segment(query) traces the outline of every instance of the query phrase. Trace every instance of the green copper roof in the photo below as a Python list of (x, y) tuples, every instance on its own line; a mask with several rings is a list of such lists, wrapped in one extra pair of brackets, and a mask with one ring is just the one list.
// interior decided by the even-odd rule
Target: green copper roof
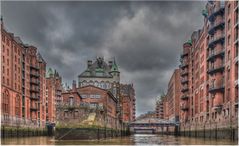
[(186, 42), (184, 42), (189, 44), (192, 45), (192, 40), (191, 39)]
[(98, 72), (104, 72), (104, 69), (102, 68), (96, 68), (95, 71)]
[(202, 15), (205, 17), (209, 16), (208, 15), (208, 11), (205, 9), (203, 10), (202, 11)]
[(112, 65), (111, 70), (112, 71), (118, 71), (118, 67), (115, 61), (115, 59)]
[(46, 77), (51, 77), (49, 76), (53, 75), (53, 71), (50, 67), (47, 72)]

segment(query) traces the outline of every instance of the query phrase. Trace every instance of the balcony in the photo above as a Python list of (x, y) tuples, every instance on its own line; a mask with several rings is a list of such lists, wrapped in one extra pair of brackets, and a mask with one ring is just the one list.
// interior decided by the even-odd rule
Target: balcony
[(216, 105), (213, 107), (213, 111), (214, 110), (218, 112), (220, 112), (222, 109), (222, 105)]
[(186, 68), (185, 70), (181, 70), (180, 75), (183, 76), (184, 76), (188, 75), (188, 70)]
[(181, 92), (185, 92), (189, 90), (188, 86), (184, 86), (181, 90)]
[(180, 65), (180, 69), (181, 67), (182, 69), (188, 66), (188, 63), (183, 63)]
[(209, 74), (213, 74), (219, 72), (223, 72), (224, 70), (224, 64), (220, 64), (222, 65), (214, 66), (209, 67), (208, 71), (206, 72)]
[(38, 73), (30, 72), (30, 77), (34, 77), (39, 78), (40, 76)]
[(186, 95), (182, 95), (181, 98), (183, 100), (187, 100), (189, 97), (189, 95), (185, 94)]
[(238, 107), (238, 101), (239, 103), (238, 99), (238, 95), (235, 99), (235, 101), (234, 106)]
[(217, 15), (224, 15), (224, 11), (225, 7), (224, 2), (221, 1), (220, 3), (221, 3), (219, 7), (215, 7), (212, 11), (208, 18), (210, 22), (213, 22), (215, 19)]
[(31, 111), (37, 111), (38, 110), (37, 105), (31, 105), (30, 108)]
[(188, 52), (185, 52), (180, 55), (181, 57), (182, 58), (188, 55)]
[(30, 69), (40, 70), (39, 69), (39, 67), (38, 66), (30, 65)]
[(39, 85), (41, 83), (37, 80), (32, 80), (31, 78), (30, 83), (30, 84)]
[(209, 85), (209, 90), (207, 90), (211, 93), (218, 92), (224, 92), (224, 79), (221, 79), (219, 82), (215, 81), (215, 82)]
[(34, 92), (39, 93), (39, 88), (30, 88), (30, 92)]
[(223, 57), (225, 53), (225, 51), (223, 48), (222, 50), (216, 51), (212, 51), (209, 55), (207, 59), (207, 61), (213, 60), (214, 59), (219, 56), (219, 57)]
[(234, 81), (235, 88), (236, 87), (238, 87), (239, 80), (238, 79)]
[(189, 110), (189, 108), (188, 104), (184, 103), (180, 106), (181, 110), (185, 111)]
[(208, 32), (208, 34), (213, 35), (217, 29), (224, 29), (225, 25), (225, 22), (222, 20), (220, 21), (210, 25)]
[(38, 96), (30, 96), (30, 99), (33, 100), (39, 100), (41, 98)]
[(182, 79), (181, 80), (182, 85), (183, 84), (188, 83), (188, 78), (184, 78)]
[(215, 44), (219, 43), (223, 44), (225, 40), (225, 38), (224, 34), (219, 35), (221, 36), (215, 36), (210, 39), (209, 43), (208, 47), (209, 45), (209, 48), (214, 48)]
[(234, 63), (237, 64), (238, 64), (239, 57), (238, 56), (234, 58)]

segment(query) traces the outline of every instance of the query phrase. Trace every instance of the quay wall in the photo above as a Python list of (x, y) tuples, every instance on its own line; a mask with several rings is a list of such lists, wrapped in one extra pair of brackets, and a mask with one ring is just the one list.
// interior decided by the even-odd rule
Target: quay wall
[(183, 136), (198, 137), (207, 138), (222, 139), (222, 138), (234, 140), (238, 140), (238, 119), (231, 119), (233, 120), (228, 119), (224, 119), (219, 122), (220, 121), (208, 121), (204, 123), (191, 123), (180, 124), (180, 131), (179, 135)]
[(219, 128), (215, 129), (206, 129), (200, 130), (202, 129), (198, 130), (181, 130), (179, 134), (179, 136), (195, 137), (206, 138), (221, 139), (225, 139), (238, 140), (238, 128)]
[(1, 129), (1, 138), (16, 137), (21, 137), (38, 136), (47, 136), (48, 134), (48, 132), (46, 128), (29, 128), (31, 127), (26, 128), (20, 127), (16, 127), (2, 126)]
[[(96, 139), (100, 139), (114, 137), (125, 136), (129, 135), (129, 131), (125, 130), (119, 130), (104, 128), (57, 128), (55, 132), (55, 138), (58, 140), (85, 140), (89, 139), (91, 140)], [(66, 134), (63, 134), (64, 133)]]

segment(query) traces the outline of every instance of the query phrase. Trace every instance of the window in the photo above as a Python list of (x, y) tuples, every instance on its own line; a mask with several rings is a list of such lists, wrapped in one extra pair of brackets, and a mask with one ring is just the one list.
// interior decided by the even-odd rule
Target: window
[(87, 98), (87, 95), (81, 95), (82, 98)]
[(2, 99), (3, 97), (2, 102), (2, 108), (3, 114), (9, 114), (9, 94), (8, 90), (4, 90), (6, 91), (2, 94)]
[(231, 54), (229, 50), (228, 52), (228, 60), (232, 59), (231, 58)]
[(228, 15), (230, 15), (230, 9), (231, 5), (229, 3), (227, 11), (228, 9), (227, 14)]
[(67, 119), (68, 115), (68, 111), (64, 111), (64, 117), (66, 117)]
[(73, 105), (73, 97), (70, 97), (69, 99), (70, 105)]
[(2, 39), (4, 43), (5, 41), (5, 37), (2, 33)]
[(228, 23), (228, 31), (230, 29), (231, 25), (231, 20), (229, 18)]
[(15, 107), (16, 116), (19, 117), (20, 117), (20, 110), (21, 100), (19, 95), (17, 95), (15, 101), (16, 109)]
[(97, 94), (96, 94), (92, 94), (91, 93), (90, 98), (100, 98), (102, 96)]
[(229, 34), (228, 39), (228, 45), (230, 45), (231, 40), (231, 36)]

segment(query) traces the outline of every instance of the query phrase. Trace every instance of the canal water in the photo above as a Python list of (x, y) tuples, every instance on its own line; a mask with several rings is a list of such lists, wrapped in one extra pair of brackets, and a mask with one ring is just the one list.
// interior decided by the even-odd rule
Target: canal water
[(7, 138), (1, 139), (1, 143), (5, 145), (9, 145), (7, 144), (14, 145), (48, 145), (46, 144), (55, 145), (153, 145), (151, 144), (160, 145), (211, 145), (237, 145), (238, 142), (236, 141), (233, 142), (229, 140), (223, 139), (216, 140), (199, 138), (181, 137), (170, 136), (166, 135), (148, 134), (136, 134), (129, 136), (125, 137), (111, 138), (99, 140), (76, 141), (58, 141), (54, 140), (54, 137), (46, 137), (42, 136), (36, 137), (13, 138)]

